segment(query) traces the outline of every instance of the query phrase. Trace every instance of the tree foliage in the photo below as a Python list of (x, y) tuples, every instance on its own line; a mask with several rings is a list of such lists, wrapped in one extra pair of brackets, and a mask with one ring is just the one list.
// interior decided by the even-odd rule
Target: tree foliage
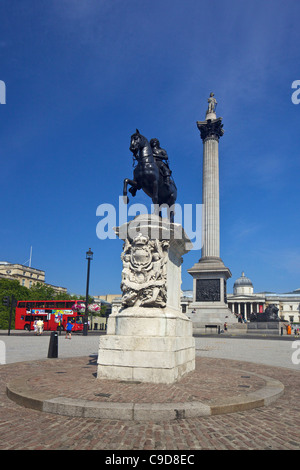
[[(29, 289), (23, 286), (21, 286), (17, 280), (0, 279), (0, 329), (8, 329), (9, 322), (10, 308), (3, 306), (2, 302), (4, 296), (14, 296), (18, 300), (27, 300), (29, 295)], [(14, 313), (13, 311), (12, 322), (12, 329), (14, 326)]]

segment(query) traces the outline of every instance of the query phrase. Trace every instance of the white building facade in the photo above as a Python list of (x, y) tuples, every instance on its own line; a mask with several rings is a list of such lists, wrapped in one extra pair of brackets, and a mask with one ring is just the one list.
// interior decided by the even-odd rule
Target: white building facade
[(278, 315), (281, 320), (291, 323), (300, 323), (300, 288), (292, 292), (280, 294), (268, 292), (258, 293), (254, 293), (253, 285), (251, 280), (245, 276), (244, 271), (240, 277), (234, 282), (233, 293), (227, 296), (228, 305), (232, 312), (236, 315), (243, 321), (249, 321), (251, 314), (256, 314), (263, 313), (268, 305), (274, 304), (279, 310)]

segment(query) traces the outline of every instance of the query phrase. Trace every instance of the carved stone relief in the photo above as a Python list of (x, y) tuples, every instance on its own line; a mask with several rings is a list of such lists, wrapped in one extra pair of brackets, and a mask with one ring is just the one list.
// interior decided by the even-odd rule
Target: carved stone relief
[(127, 239), (125, 240), (121, 257), (123, 264), (121, 288), (122, 292), (122, 305), (125, 307), (134, 306), (157, 307), (165, 307), (167, 298), (167, 271), (166, 266), (168, 255), (169, 241), (165, 240), (161, 241), (151, 239), (140, 232), (131, 242)]

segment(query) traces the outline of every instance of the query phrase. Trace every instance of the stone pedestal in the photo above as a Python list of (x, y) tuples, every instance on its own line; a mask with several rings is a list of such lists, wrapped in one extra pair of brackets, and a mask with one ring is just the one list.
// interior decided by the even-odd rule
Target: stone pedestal
[(281, 333), (281, 329), (284, 325), (284, 323), (279, 321), (266, 322), (260, 321), (262, 322), (257, 322), (253, 322), (247, 323), (247, 332), (248, 334), (259, 335), (280, 335)]
[(133, 221), (116, 229), (117, 235), (124, 240), (122, 257), (123, 265), (121, 289), (123, 293), (122, 300), (122, 309), (108, 318), (107, 335), (100, 338), (97, 379), (105, 379), (161, 383), (173, 383), (195, 368), (195, 345), (192, 330), (192, 322), (181, 311), (180, 305), (182, 256), (191, 249), (191, 243), (180, 225), (171, 223), (154, 215), (137, 216)]
[(190, 310), (194, 312), (190, 314), (195, 329), (210, 324), (215, 324), (223, 327), (224, 323), (237, 323), (237, 319), (228, 307), (227, 302), (227, 279), (231, 277), (231, 273), (221, 260), (214, 259), (206, 260), (202, 259), (187, 271), (193, 276), (193, 301), (190, 305)]

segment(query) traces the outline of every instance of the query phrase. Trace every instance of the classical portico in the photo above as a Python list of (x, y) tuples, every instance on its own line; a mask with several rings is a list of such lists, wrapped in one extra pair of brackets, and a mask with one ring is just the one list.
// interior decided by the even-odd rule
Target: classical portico
[(258, 294), (254, 294), (254, 291), (252, 281), (247, 277), (243, 271), (241, 275), (235, 282), (233, 288), (233, 295), (228, 295), (228, 306), (234, 315), (235, 314), (241, 320), (245, 321), (250, 320), (250, 316), (253, 314), (263, 313), (265, 309), (266, 305), (265, 296)]
[(232, 313), (244, 320), (248, 320), (249, 322), (251, 314), (263, 313), (265, 309), (265, 298), (257, 296), (253, 299), (254, 296), (249, 296), (244, 295), (240, 296), (235, 296), (235, 298), (229, 297), (228, 300), (228, 306)]

